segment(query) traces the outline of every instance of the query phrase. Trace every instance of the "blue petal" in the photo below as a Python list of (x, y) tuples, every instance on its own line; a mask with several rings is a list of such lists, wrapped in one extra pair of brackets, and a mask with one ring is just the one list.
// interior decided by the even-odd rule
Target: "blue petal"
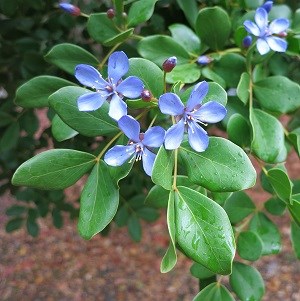
[(246, 30), (248, 32), (254, 35), (255, 36), (259, 36), (260, 34), (260, 30), (256, 24), (249, 20), (247, 20), (243, 23)]
[(109, 115), (111, 117), (116, 120), (118, 120), (123, 116), (127, 114), (127, 105), (118, 95), (114, 94), (110, 102)]
[(162, 127), (158, 126), (153, 126), (155, 127), (152, 127), (145, 132), (143, 141), (141, 142), (145, 145), (149, 147), (159, 147), (163, 144), (165, 136), (165, 131)]
[(273, 1), (266, 1), (261, 7), (265, 9), (268, 13), (271, 11), (273, 5)]
[(152, 175), (152, 172), (155, 159), (156, 155), (150, 151), (146, 148), (145, 147), (144, 152), (142, 158), (143, 164), (143, 168), (146, 174), (150, 176)]
[(168, 149), (177, 149), (180, 145), (182, 141), (184, 132), (185, 125), (183, 119), (182, 119), (176, 124), (175, 124), (168, 129), (165, 136), (165, 148)]
[(217, 102), (213, 101), (209, 101), (200, 107), (201, 108), (192, 115), (196, 117), (196, 118), (205, 123), (216, 123), (222, 120), (225, 116), (227, 112), (226, 108), (224, 106)]
[(268, 22), (268, 15), (267, 11), (263, 8), (261, 8), (261, 7), (257, 9), (254, 17), (255, 19), (255, 21), (261, 32), (263, 31), (267, 28)]
[(176, 94), (172, 93), (166, 93), (162, 95), (161, 95), (158, 102), (159, 107), (162, 113), (167, 114), (174, 116), (183, 114), (184, 110), (184, 106), (180, 99)]
[(134, 76), (130, 76), (123, 81), (117, 86), (116, 90), (123, 95), (128, 98), (136, 98), (140, 97), (142, 91), (144, 87), (143, 83), (139, 78)]
[(101, 96), (100, 93), (96, 92), (91, 92), (93, 93), (88, 93), (83, 95), (78, 98), (77, 103), (79, 111), (92, 111), (96, 110), (101, 107), (106, 98)]
[(267, 42), (263, 39), (259, 38), (257, 41), (257, 46), (258, 52), (262, 55), (263, 55), (269, 52), (270, 50), (270, 48)]
[(129, 145), (125, 146), (119, 145), (117, 145), (108, 150), (104, 157), (104, 161), (109, 165), (114, 166), (119, 166), (121, 165), (134, 155), (135, 151), (135, 145)]
[(119, 128), (122, 130), (127, 137), (135, 142), (136, 142), (140, 141), (139, 137), (140, 131), (140, 126), (139, 122), (135, 120), (132, 116), (126, 115), (119, 119), (118, 124)]
[(84, 64), (80, 64), (75, 67), (75, 76), (80, 83), (85, 86), (97, 89), (105, 89), (105, 87), (110, 84), (104, 80), (98, 70), (93, 67), (89, 65)]
[(281, 52), (285, 52), (287, 48), (287, 42), (284, 40), (280, 38), (271, 36), (266, 38), (268, 44), (273, 51)]
[(284, 32), (288, 29), (289, 25), (289, 20), (284, 18), (279, 18), (281, 19), (276, 19), (271, 22), (269, 26), (270, 33), (274, 34), (278, 34)]
[(115, 85), (121, 78), (121, 77), (125, 75), (128, 71), (129, 67), (129, 63), (127, 55), (122, 51), (118, 51), (111, 54), (108, 61), (108, 76), (112, 81)]
[(192, 121), (189, 125), (188, 132), (188, 136), (189, 142), (192, 148), (198, 152), (202, 152), (205, 151), (208, 146), (209, 142), (209, 138), (205, 130), (200, 126), (193, 122)]
[(188, 100), (187, 104), (186, 108), (187, 106), (188, 111), (192, 111), (197, 105), (201, 104), (203, 99), (206, 95), (208, 93), (209, 87), (208, 83), (206, 81), (202, 81), (195, 86)]

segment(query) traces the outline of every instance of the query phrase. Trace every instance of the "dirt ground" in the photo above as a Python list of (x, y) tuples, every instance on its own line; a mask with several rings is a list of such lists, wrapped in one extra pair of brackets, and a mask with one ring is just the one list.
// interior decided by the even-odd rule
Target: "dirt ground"
[[(166, 274), (161, 274), (159, 270), (161, 259), (168, 245), (169, 239), (166, 226), (165, 211), (157, 222), (151, 224), (143, 223), (143, 238), (141, 243), (134, 243), (129, 237), (126, 229), (119, 229), (114, 227), (108, 237), (97, 236), (89, 241), (85, 241), (76, 233), (76, 222), (72, 222), (65, 219), (65, 227), (61, 230), (56, 230), (49, 219), (40, 220), (41, 231), (38, 238), (32, 238), (23, 230), (10, 234), (5, 233), (4, 227), (6, 222), (5, 209), (15, 201), (8, 196), (2, 197), (0, 203), (0, 300), (17, 301), (21, 300), (48, 301), (56, 300), (63, 301), (129, 301), (146, 300), (185, 301), (192, 300), (197, 293), (198, 281), (190, 275), (189, 270), (192, 262), (181, 255), (174, 270)], [(289, 216), (272, 219), (280, 226), (283, 242), (282, 252), (277, 256), (267, 256), (254, 264), (262, 274), (266, 284), (265, 301), (300, 301), (300, 262), (295, 259), (289, 238)], [(300, 169), (299, 160), (294, 153), (288, 164), (289, 172), (292, 177), (299, 177)], [(256, 186), (249, 193), (258, 203), (269, 198)], [(228, 286), (228, 278), (224, 276), (222, 283)]]

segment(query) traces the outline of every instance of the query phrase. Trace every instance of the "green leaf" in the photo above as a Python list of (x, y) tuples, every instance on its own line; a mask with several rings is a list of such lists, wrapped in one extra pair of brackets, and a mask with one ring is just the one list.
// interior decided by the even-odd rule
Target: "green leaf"
[(264, 205), (264, 206), (268, 212), (274, 215), (279, 216), (283, 214), (286, 208), (286, 206), (285, 202), (284, 202), (278, 198), (271, 198), (265, 202)]
[(219, 7), (210, 7), (201, 9), (197, 17), (196, 24), (196, 31), (200, 38), (202, 42), (209, 46), (213, 50), (222, 50), (229, 37), (231, 29), (231, 23), (228, 15), (226, 11)]
[(216, 82), (217, 83), (222, 87), (224, 88), (226, 87), (226, 83), (224, 79), (215, 72), (209, 67), (206, 67), (202, 68), (202, 75), (203, 77), (211, 80)]
[(115, 182), (110, 178), (108, 166), (101, 159), (94, 167), (83, 189), (80, 200), (80, 209), (78, 225), (79, 234), (85, 239), (90, 239), (95, 235), (103, 230), (111, 221), (116, 214), (119, 203), (119, 193)]
[(130, 216), (126, 206), (125, 205), (121, 207), (120, 207), (117, 212), (114, 218), (114, 220), (116, 223), (118, 227), (122, 227), (126, 225), (128, 225), (127, 224), (129, 217)]
[(300, 127), (298, 128), (297, 128), (288, 134), (288, 138), (292, 143), (299, 157), (300, 157)]
[(262, 160), (268, 163), (273, 163), (276, 159), (279, 154), (284, 147), (284, 133), (283, 128), (280, 122), (276, 118), (265, 112), (261, 110), (257, 109), (253, 109), (250, 113), (250, 121), (252, 126), (253, 132), (253, 136), (251, 146), (253, 152)]
[(202, 265), (198, 263), (194, 263), (191, 267), (190, 269), (190, 273), (195, 277), (199, 279), (206, 279), (211, 277), (215, 275), (215, 273), (211, 271)]
[(187, 187), (179, 186), (176, 193), (175, 202), (176, 239), (179, 245), (188, 257), (201, 264), (216, 273), (224, 275), (230, 274), (232, 262), (235, 251), (235, 243), (231, 225), (227, 215), (223, 208), (213, 201), (205, 196)]
[(300, 226), (296, 224), (296, 223), (292, 221), (291, 224), (291, 238), (292, 244), (295, 254), (298, 259), (300, 259)]
[(200, 52), (200, 41), (197, 35), (190, 28), (183, 24), (176, 23), (169, 26), (169, 29), (171, 33), (173, 38), (177, 41), (181, 41), (180, 42), (188, 52), (198, 55)]
[(17, 205), (14, 205), (10, 207), (6, 210), (6, 215), (9, 216), (16, 216), (21, 215), (26, 212), (26, 207)]
[(239, 298), (243, 301), (247, 301), (251, 300), (256, 301), (261, 300), (264, 294), (265, 290), (264, 282), (262, 277), (256, 268), (244, 264), (239, 262), (233, 262), (233, 271), (230, 277), (230, 284), (232, 288)]
[(57, 229), (61, 229), (63, 226), (63, 217), (60, 209), (58, 208), (54, 208), (52, 212), (52, 216), (53, 224)]
[(12, 181), (12, 185), (32, 187), (40, 189), (52, 190), (62, 189), (71, 186), (95, 165), (95, 158), (92, 154), (69, 149), (53, 149), (40, 153), (22, 164), (16, 171), (13, 176)]
[(213, 200), (223, 207), (226, 201), (232, 194), (232, 192), (211, 192), (211, 196)]
[(272, 76), (259, 81), (254, 84), (254, 93), (261, 106), (265, 109), (282, 113), (286, 113), (291, 112), (295, 110), (300, 107), (299, 94), (300, 96), (300, 85), (283, 76)]
[(269, 181), (278, 197), (283, 201), (288, 203), (291, 201), (292, 189), (292, 183), (284, 170), (277, 168), (273, 168), (269, 170), (268, 169), (267, 176)]
[(221, 192), (242, 190), (251, 187), (255, 184), (256, 174), (254, 167), (248, 157), (242, 149), (226, 139), (217, 137), (210, 137), (210, 142), (208, 147), (205, 152), (197, 152), (190, 148), (187, 142), (184, 142), (179, 149), (179, 153), (186, 165), (188, 174), (191, 181), (212, 191), (216, 191)]
[(140, 55), (145, 58), (153, 62), (159, 66), (162, 66), (163, 62), (167, 59), (172, 56), (177, 56), (177, 65), (188, 63), (190, 58), (188, 53), (182, 45), (178, 43), (172, 38), (168, 36), (160, 35), (153, 35), (142, 39), (138, 44), (137, 48)]
[(112, 38), (105, 40), (103, 43), (104, 46), (113, 46), (119, 43), (121, 43), (127, 40), (132, 34), (134, 30), (134, 28), (129, 28), (129, 29), (125, 31), (118, 34)]
[(26, 227), (29, 234), (30, 235), (33, 237), (37, 237), (39, 233), (39, 225), (37, 223), (35, 218), (29, 218), (29, 216), (26, 222)]
[(177, 2), (177, 3), (184, 13), (184, 14), (188, 21), (191, 26), (194, 27), (197, 18), (198, 8), (197, 4), (195, 0), (188, 0), (190, 1), (182, 0), (176, 0)]
[(74, 130), (62, 121), (62, 119), (56, 114), (52, 120), (52, 123), (51, 128), (52, 134), (56, 140), (60, 142), (72, 138), (78, 134), (78, 132)]
[(64, 87), (56, 92), (50, 96), (49, 101), (50, 105), (64, 122), (72, 128), (81, 134), (86, 136), (91, 137), (109, 134), (116, 134), (119, 130), (115, 121), (108, 116), (108, 112), (109, 106), (106, 101), (98, 110), (89, 112), (85, 112), (79, 111), (77, 105), (77, 101), (78, 97), (82, 95), (92, 91), (79, 87)]
[(277, 254), (280, 252), (281, 248), (281, 240), (279, 231), (277, 227), (264, 213), (260, 212), (259, 212), (251, 219), (250, 224), (250, 230), (254, 232), (259, 236), (263, 243), (263, 246), (262, 255)]
[(234, 301), (234, 299), (226, 287), (218, 283), (212, 283), (206, 287), (197, 294), (193, 300), (194, 301), (220, 301)]
[(141, 239), (142, 232), (141, 225), (139, 221), (139, 220), (136, 215), (133, 214), (129, 217), (128, 222), (128, 231), (131, 237), (135, 242), (139, 242)]
[(4, 132), (0, 140), (0, 150), (1, 152), (6, 151), (8, 151), (16, 147), (18, 143), (20, 135), (20, 126), (18, 122), (14, 122), (16, 123), (11, 124)]
[(150, 61), (142, 58), (130, 58), (129, 61), (130, 67), (127, 76), (131, 76), (133, 75), (138, 77), (142, 80), (145, 85), (145, 88), (151, 91), (152, 95), (157, 98), (163, 93), (164, 86), (163, 85), (163, 72), (157, 65)]
[(256, 208), (250, 197), (244, 192), (243, 191), (239, 191), (234, 193), (227, 199), (225, 203), (224, 208), (227, 213), (230, 220), (233, 224), (235, 224), (241, 221), (246, 217), (255, 211)]
[(172, 174), (174, 166), (174, 156), (175, 152), (174, 150), (170, 151), (166, 150), (162, 145), (159, 150), (155, 159), (155, 160), (152, 173), (152, 181), (156, 184), (161, 186), (167, 190), (171, 190), (172, 188)]
[(159, 0), (141, 0), (134, 2), (131, 6), (129, 10), (128, 17), (128, 26), (135, 26), (141, 23), (148, 21), (151, 17), (154, 11), (154, 7), (156, 3)]
[(293, 218), (296, 223), (300, 226), (300, 194), (297, 194), (292, 196), (292, 203), (288, 204), (287, 204), (289, 211)]
[(137, 216), (142, 219), (148, 222), (152, 222), (158, 219), (159, 215), (158, 211), (156, 209), (149, 207), (143, 207), (137, 210), (136, 211)]
[(55, 92), (59, 89), (66, 86), (75, 85), (75, 84), (69, 81), (57, 77), (45, 75), (44, 76), (40, 76), (33, 78), (21, 86), (17, 89), (16, 94), (15, 103), (20, 106), (24, 108), (34, 108), (47, 107), (49, 106), (48, 101), (49, 96)]
[(177, 65), (170, 73), (167, 73), (167, 77), (166, 78), (168, 83), (175, 83), (178, 81), (180, 81), (184, 83), (193, 83), (199, 79), (201, 74), (200, 68), (195, 64), (188, 63), (188, 64)]
[(247, 104), (249, 99), (250, 91), (249, 93), (250, 81), (250, 76), (247, 72), (243, 72), (245, 73), (242, 73), (240, 80), (237, 87), (237, 95), (241, 101), (245, 104)]
[(127, 176), (131, 170), (135, 161), (133, 160), (127, 159), (129, 160), (122, 165), (120, 166), (108, 166), (109, 171), (111, 176), (113, 180), (114, 179), (117, 184), (118, 184), (119, 181)]
[(24, 220), (22, 217), (15, 217), (17, 218), (10, 219), (7, 223), (5, 227), (6, 232), (10, 233), (11, 232), (15, 231), (21, 228), (22, 225)]
[(45, 56), (45, 60), (50, 63), (51, 63), (65, 71), (73, 75), (75, 70), (76, 65), (81, 64), (88, 64), (94, 66), (98, 66), (99, 62), (96, 57), (95, 57), (90, 53), (84, 49), (76, 45), (67, 43), (62, 43), (64, 44), (59, 44), (53, 47)]
[(14, 122), (14, 117), (7, 113), (6, 112), (0, 111), (0, 127), (3, 127), (10, 124)]
[(246, 147), (250, 145), (251, 141), (251, 131), (250, 126), (247, 120), (242, 115), (238, 113), (234, 113), (229, 119), (227, 125), (227, 131), (229, 140), (230, 140), (234, 143), (242, 147)]
[(262, 253), (263, 245), (262, 241), (256, 233), (251, 231), (244, 231), (246, 232), (241, 232), (238, 237), (237, 244), (237, 251), (241, 258), (251, 261), (255, 261), (259, 259)]

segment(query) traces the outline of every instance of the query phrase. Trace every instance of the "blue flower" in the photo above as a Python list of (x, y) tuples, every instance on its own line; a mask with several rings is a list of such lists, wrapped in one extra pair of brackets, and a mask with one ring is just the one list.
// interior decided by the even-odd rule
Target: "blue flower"
[(202, 55), (197, 58), (197, 62), (199, 65), (203, 65), (204, 66), (212, 62), (213, 60), (212, 58), (205, 55)]
[(227, 112), (226, 108), (218, 102), (210, 101), (202, 105), (201, 104), (203, 99), (208, 92), (209, 86), (205, 80), (197, 84), (191, 93), (186, 105), (186, 107), (175, 93), (167, 93), (162, 95), (159, 99), (158, 105), (162, 113), (174, 116), (177, 123), (172, 126), (167, 130), (165, 140), (165, 149), (175, 149), (179, 147), (183, 139), (184, 131), (187, 130), (189, 142), (193, 149), (199, 152), (203, 151), (208, 147), (209, 141), (207, 133), (199, 124), (214, 123), (218, 122), (224, 118)]
[(281, 52), (285, 52), (287, 48), (287, 43), (284, 39), (274, 36), (274, 34), (281, 34), (286, 31), (289, 26), (289, 20), (284, 18), (277, 19), (273, 20), (268, 26), (268, 14), (265, 8), (261, 7), (256, 10), (255, 17), (255, 23), (249, 20), (244, 21), (244, 26), (247, 31), (257, 37), (258, 37), (257, 42), (257, 49), (260, 54), (263, 55), (267, 53), (272, 49), (274, 51)]
[(59, 8), (66, 12), (75, 16), (79, 16), (81, 13), (80, 9), (78, 9), (80, 8), (69, 3), (68, 3), (63, 2), (59, 4)]
[(140, 126), (138, 122), (131, 116), (125, 115), (119, 119), (118, 124), (119, 128), (123, 131), (126, 136), (130, 139), (128, 145), (117, 145), (113, 147), (106, 153), (104, 157), (104, 161), (109, 165), (114, 166), (120, 166), (130, 158), (137, 161), (142, 160), (143, 164), (143, 168), (147, 175), (151, 176), (154, 162), (156, 155), (151, 149), (154, 148), (159, 147), (163, 144), (165, 135), (165, 130), (159, 126), (155, 126), (150, 128), (144, 133), (140, 133)]
[(88, 93), (78, 97), (78, 107), (80, 111), (91, 111), (96, 110), (101, 107), (105, 100), (110, 99), (110, 104), (109, 115), (116, 120), (127, 114), (127, 104), (122, 100), (124, 96), (133, 99), (139, 97), (144, 87), (143, 82), (138, 77), (130, 76), (124, 80), (120, 79), (128, 72), (129, 66), (128, 58), (124, 52), (120, 51), (111, 54), (108, 61), (108, 76), (107, 80), (103, 79), (102, 75), (92, 66), (84, 64), (77, 65), (75, 69), (75, 76), (80, 83), (97, 91), (95, 92)]
[(261, 7), (265, 9), (267, 12), (268, 14), (271, 10), (273, 5), (273, 1), (266, 1)]

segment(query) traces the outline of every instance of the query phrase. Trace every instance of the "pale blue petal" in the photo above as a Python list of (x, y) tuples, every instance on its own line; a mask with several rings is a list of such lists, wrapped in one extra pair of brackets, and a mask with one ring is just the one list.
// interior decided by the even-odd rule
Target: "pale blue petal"
[(150, 176), (151, 178), (154, 163), (156, 155), (150, 151), (146, 148), (145, 148), (143, 153), (142, 160), (143, 164), (143, 168), (146, 174)]
[(255, 21), (260, 30), (261, 31), (265, 31), (266, 28), (268, 24), (268, 15), (267, 11), (263, 8), (262, 9), (261, 7), (257, 9), (254, 17), (255, 19)]
[(163, 114), (168, 114), (174, 116), (183, 114), (184, 110), (184, 106), (182, 102), (178, 96), (176, 94), (172, 93), (166, 93), (162, 95), (161, 95), (159, 99), (158, 104), (160, 109)]
[(248, 32), (254, 35), (255, 36), (259, 36), (260, 34), (260, 30), (256, 24), (249, 20), (247, 20), (243, 23), (246, 30)]
[(193, 122), (192, 121), (189, 125), (188, 130), (188, 136), (189, 142), (192, 148), (198, 152), (202, 152), (205, 151), (208, 146), (209, 142), (209, 138), (206, 132), (202, 127), (198, 125)]
[(205, 81), (201, 81), (203, 82), (198, 83), (193, 90), (187, 102), (187, 106), (186, 106), (188, 111), (192, 111), (196, 106), (201, 104), (203, 99), (206, 95), (208, 93), (209, 87), (208, 83)]
[(145, 145), (149, 147), (159, 147), (163, 144), (165, 136), (165, 131), (162, 127), (158, 126), (153, 126), (155, 127), (152, 127), (145, 132), (143, 141), (141, 142)]
[(125, 146), (119, 145), (117, 145), (108, 150), (104, 157), (104, 160), (108, 165), (113, 166), (119, 166), (121, 165), (131, 158), (135, 153), (135, 145), (129, 145)]
[(98, 70), (93, 67), (89, 65), (84, 64), (80, 64), (75, 67), (75, 76), (80, 83), (85, 86), (97, 89), (105, 89), (105, 87), (110, 84), (104, 80)]
[(192, 115), (196, 117), (196, 118), (205, 123), (216, 123), (222, 120), (225, 116), (227, 112), (226, 108), (222, 105), (219, 103), (214, 101), (210, 101), (201, 106), (199, 110)]
[(139, 98), (144, 88), (143, 82), (137, 77), (133, 76), (131, 76), (127, 78), (118, 85), (116, 89), (118, 93), (120, 93), (126, 97), (129, 98), (133, 99), (134, 98)]
[(122, 51), (118, 51), (111, 54), (108, 61), (108, 76), (112, 81), (115, 85), (121, 78), (121, 77), (125, 75), (128, 71), (129, 67), (129, 63), (127, 55)]
[(118, 124), (119, 127), (124, 133), (127, 137), (135, 142), (139, 142), (140, 141), (139, 137), (140, 131), (140, 126), (139, 122), (135, 120), (132, 116), (126, 115), (119, 119)]
[(101, 96), (98, 92), (91, 92), (93, 93), (88, 93), (81, 96), (77, 99), (77, 103), (79, 111), (92, 111), (96, 110), (101, 107), (104, 102), (106, 99), (106, 98)]
[(127, 105), (118, 95), (114, 94), (110, 102), (109, 115), (109, 116), (117, 121), (123, 116), (127, 114)]
[(257, 41), (257, 49), (260, 54), (263, 55), (269, 52), (270, 50), (270, 48), (267, 42), (263, 39), (259, 38)]
[(285, 52), (287, 48), (287, 42), (283, 39), (277, 37), (273, 37), (267, 37), (266, 39), (268, 44), (273, 51), (281, 52)]
[(185, 125), (183, 119), (182, 119), (176, 124), (175, 124), (168, 129), (165, 136), (165, 148), (170, 150), (171, 149), (177, 149), (180, 145), (182, 141), (184, 132)]
[(271, 11), (273, 5), (273, 1), (266, 1), (261, 7), (265, 9), (268, 13)]
[(271, 22), (269, 26), (270, 33), (274, 34), (278, 34), (284, 32), (288, 29), (289, 25), (289, 20), (284, 18), (279, 18), (281, 19), (276, 19)]

